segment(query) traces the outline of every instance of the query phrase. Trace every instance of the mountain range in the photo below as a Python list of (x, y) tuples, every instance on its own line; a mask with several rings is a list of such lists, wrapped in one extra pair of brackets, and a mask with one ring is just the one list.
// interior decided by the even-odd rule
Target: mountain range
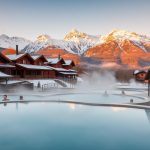
[(113, 30), (109, 33), (108, 34), (103, 36), (99, 35), (93, 36), (95, 35), (91, 35), (81, 32), (80, 32), (75, 29), (73, 29), (65, 36), (63, 40), (59, 40), (51, 38), (49, 35), (42, 35), (38, 36), (36, 40), (34, 42), (23, 38), (17, 37), (9, 37), (6, 35), (1, 35), (0, 38), (0, 45), (1, 49), (6, 48), (15, 48), (15, 44), (19, 45), (20, 51), (25, 52), (37, 54), (42, 54), (48, 56), (56, 57), (60, 54), (63, 57), (67, 59), (71, 57), (72, 58), (73, 58), (78, 64), (80, 59), (82, 63), (81, 57), (82, 58), (87, 58), (98, 60), (102, 63), (112, 63), (112, 62), (120, 65), (127, 65), (127, 66), (132, 68), (141, 67), (146, 67), (150, 66), (150, 37), (149, 37), (145, 35), (138, 34), (134, 32), (130, 32), (122, 30)]

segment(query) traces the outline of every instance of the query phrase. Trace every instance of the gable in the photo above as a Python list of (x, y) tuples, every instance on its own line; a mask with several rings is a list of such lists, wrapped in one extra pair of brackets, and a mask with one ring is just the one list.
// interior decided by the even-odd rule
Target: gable
[(0, 63), (10, 63), (11, 62), (6, 56), (1, 53), (0, 54)]

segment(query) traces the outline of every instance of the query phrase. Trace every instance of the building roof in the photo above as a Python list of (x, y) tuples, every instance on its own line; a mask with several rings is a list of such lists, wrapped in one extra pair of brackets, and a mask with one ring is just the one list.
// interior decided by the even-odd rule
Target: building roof
[(75, 65), (73, 60), (65, 60), (65, 64), (62, 65), (71, 65), (73, 62), (73, 65)]
[(63, 61), (64, 64), (65, 62), (63, 58), (47, 58), (48, 64), (56, 64), (61, 61)]
[(135, 75), (141, 73), (146, 73), (146, 71), (142, 70), (135, 70), (133, 74)]
[(11, 62), (11, 60), (2, 53), (0, 51), (0, 57), (1, 57), (8, 62)]
[(58, 68), (50, 67), (54, 69), (53, 70), (65, 72), (68, 72), (69, 70), (62, 68)]
[(48, 62), (52, 64), (56, 64), (61, 60), (58, 58), (47, 58)]
[(74, 61), (70, 60), (65, 60), (65, 64), (68, 65), (72, 65), (70, 64)]
[(19, 55), (14, 54), (12, 55), (6, 55), (6, 58), (7, 56), (10, 60), (14, 61), (20, 58), (26, 54), (17, 54)]
[(15, 68), (15, 66), (7, 64), (0, 64), (0, 68)]
[(67, 59), (69, 60), (64, 60), (65, 62), (65, 64), (63, 64), (64, 66), (67, 65), (71, 65), (71, 63), (74, 67), (75, 65), (75, 64), (73, 60), (71, 60)]
[(47, 58), (46, 58), (42, 55), (33, 55), (35, 56), (31, 56), (34, 61), (40, 58), (44, 58), (45, 60), (45, 62), (47, 62)]
[(16, 64), (16, 65), (27, 69), (34, 70), (53, 70), (52, 67), (46, 66), (33, 65), (27, 64)]
[(68, 75), (77, 75), (77, 73), (73, 72), (60, 72), (61, 74)]
[(76, 70), (70, 69), (68, 70), (71, 72), (78, 72)]
[(0, 72), (0, 78), (9, 78), (13, 76), (9, 75), (8, 75), (2, 72)]
[(37, 59), (41, 56), (38, 55), (34, 56), (30, 56), (35, 60)]
[(7, 55), (5, 56), (11, 60), (11, 61), (15, 61), (25, 56), (28, 56), (33, 62), (34, 60), (31, 56), (30, 54), (26, 53), (22, 54), (15, 55), (17, 54), (10, 55)]
[(70, 69), (58, 68), (50, 67), (54, 70), (60, 72), (68, 72), (77, 73), (77, 71), (75, 70)]

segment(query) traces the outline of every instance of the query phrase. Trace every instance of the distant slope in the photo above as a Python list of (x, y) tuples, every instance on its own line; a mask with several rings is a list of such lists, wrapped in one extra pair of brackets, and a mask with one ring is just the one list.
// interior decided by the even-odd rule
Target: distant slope
[[(124, 31), (125, 30), (114, 30), (107, 35), (101, 38), (101, 44), (98, 45), (94, 47), (88, 49), (84, 54), (85, 57), (89, 57), (101, 59), (102, 61), (109, 62), (115, 62), (128, 65), (130, 67), (138, 67), (142, 66), (141, 63), (147, 64), (149, 63), (144, 63), (144, 61), (150, 61), (150, 38), (146, 36), (141, 35), (136, 33)], [(140, 59), (142, 59), (142, 61), (139, 62)]]
[(0, 35), (0, 47), (7, 48), (11, 48), (15, 49), (16, 45), (19, 45), (19, 50), (25, 49), (23, 48), (31, 42), (31, 41), (24, 39), (26, 38), (16, 37), (9, 37), (9, 36), (2, 34), (4, 35)]

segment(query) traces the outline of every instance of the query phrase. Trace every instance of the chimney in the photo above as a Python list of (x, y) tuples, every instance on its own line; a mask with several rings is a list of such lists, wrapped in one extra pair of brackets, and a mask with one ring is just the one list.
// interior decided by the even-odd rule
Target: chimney
[(16, 45), (16, 55), (20, 54), (19, 53), (18, 49), (18, 45)]

